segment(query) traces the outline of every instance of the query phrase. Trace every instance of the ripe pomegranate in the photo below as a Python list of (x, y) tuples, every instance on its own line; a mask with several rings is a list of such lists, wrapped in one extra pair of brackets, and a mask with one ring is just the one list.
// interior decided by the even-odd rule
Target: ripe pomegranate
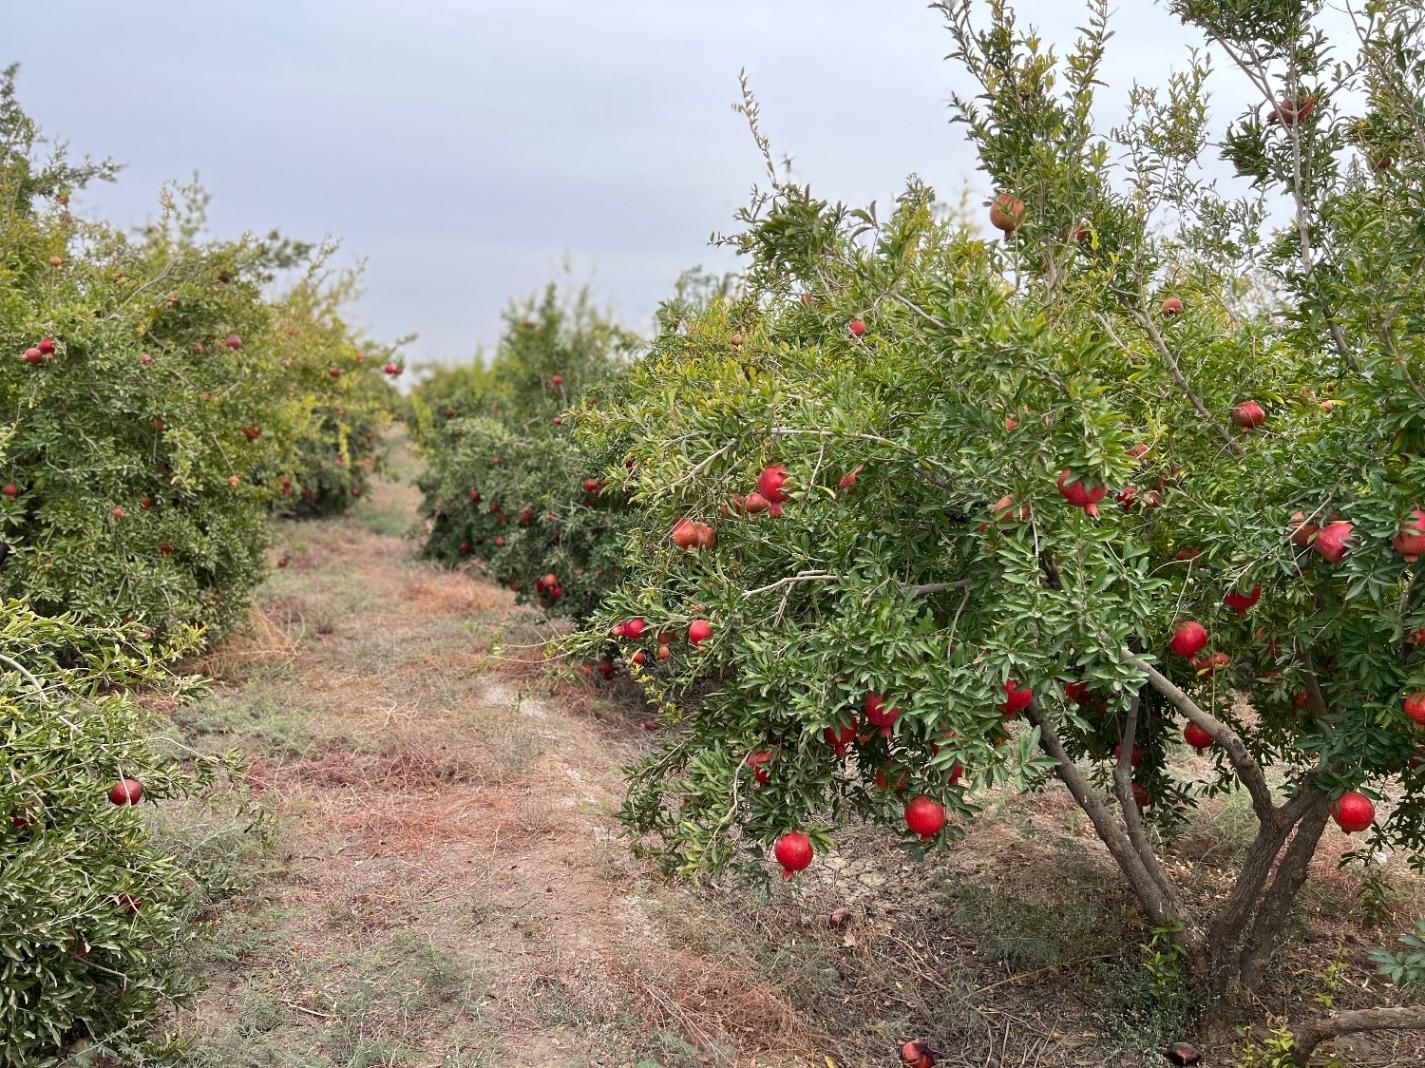
[(583, 489), (589, 493), (598, 493), (602, 488), (603, 484), (598, 478), (590, 478), (583, 481)]
[(1176, 627), (1169, 646), (1172, 652), (1183, 657), (1191, 658), (1206, 646), (1208, 638), (1205, 628), (1197, 621), (1186, 621)]
[(1163, 315), (1169, 317), (1174, 317), (1181, 314), (1184, 310), (1184, 303), (1182, 299), (1176, 296), (1171, 296), (1161, 301), (1160, 310)]
[(1123, 487), (1115, 496), (1115, 500), (1119, 502), (1125, 512), (1131, 511), (1133, 505), (1137, 498), (1137, 489), (1131, 484)]
[(669, 645), (659, 645), (657, 651), (657, 658), (661, 661), (665, 661), (669, 659), (671, 655), (671, 651)]
[(494, 540), (493, 544), (498, 548), (504, 547), (506, 543), (503, 536), (497, 536)]
[(231, 334), (225, 339), (225, 343), (228, 349), (236, 351), (242, 348), (242, 341), (239, 335), (235, 334)]
[(770, 772), (765, 766), (773, 760), (773, 754), (765, 750), (751, 752), (746, 759), (747, 766), (753, 769), (755, 781), (759, 784), (765, 784), (770, 781)]
[(989, 216), (991, 224), (1008, 235), (1012, 235), (1021, 225), (1026, 212), (1025, 204), (1007, 193), (1003, 193), (996, 197), (990, 206)]
[(883, 694), (872, 692), (866, 695), (864, 703), (865, 715), (866, 720), (875, 726), (879, 727), (883, 737), (889, 738), (894, 724), (901, 714), (901, 709), (897, 707), (886, 709)]
[(616, 630), (617, 635), (633, 640), (641, 638), (646, 628), (646, 621), (640, 617), (634, 617), (624, 622)]
[(1231, 665), (1231, 659), (1228, 654), (1218, 651), (1209, 655), (1204, 653), (1192, 659), (1192, 665), (1199, 676), (1207, 678), (1211, 678), (1219, 670), (1227, 668)]
[(1031, 506), (1026, 504), (1016, 510), (1016, 498), (1012, 495), (1005, 495), (994, 502), (992, 508), (996, 523), (1003, 523), (1015, 520), (1026, 521), (1031, 517)]
[(774, 850), (775, 857), (783, 870), (783, 878), (789, 880), (798, 872), (808, 867), (813, 858), (814, 852), (810, 841), (806, 835), (796, 830), (784, 834), (777, 840)]
[(1017, 718), (1020, 712), (1029, 706), (1034, 696), (1031, 689), (1019, 689), (1019, 685), (1016, 680), (1011, 678), (1002, 683), (1006, 698), (1000, 707), (1005, 718), (1010, 719)]
[(1259, 585), (1254, 584), (1249, 592), (1244, 594), (1236, 590), (1231, 591), (1224, 596), (1224, 603), (1234, 610), (1240, 617), (1244, 617), (1248, 610), (1260, 600), (1261, 590)]
[(58, 255), (52, 255), (48, 261), (50, 266), (57, 268), (62, 266), (64, 262), (64, 258)]
[(340, 368), (332, 367), (328, 371), (328, 375), (333, 379), (339, 379), (342, 375), (342, 371)]
[(1392, 545), (1407, 562), (1415, 563), (1421, 556), (1425, 556), (1425, 510), (1416, 507), (1392, 540)]
[(150, 365), (152, 362), (152, 356), (147, 353), (141, 353), (141, 363), (146, 366)]
[(1081, 480), (1072, 480), (1072, 473), (1066, 468), (1058, 476), (1058, 486), (1060, 494), (1072, 506), (1082, 508), (1088, 516), (1098, 517), (1097, 503), (1106, 495), (1106, 488), (1100, 484), (1085, 483)]
[(1402, 706), (1404, 714), (1415, 723), (1425, 725), (1425, 691), (1418, 691), (1407, 696), (1403, 699)]
[(926, 1043), (922, 1041), (908, 1041), (901, 1047), (901, 1062), (909, 1068), (933, 1068), (936, 1063)]
[(256, 441), (262, 435), (262, 428), (251, 426), (243, 427), (243, 433), (246, 439), (250, 442)]
[(12, 499), (16, 498), (19, 494), (19, 488), (13, 483), (7, 483), (3, 488), (4, 495)]
[(1071, 680), (1064, 684), (1066, 696), (1077, 704), (1082, 705), (1090, 699), (1090, 689), (1088, 684), (1081, 680)]
[(672, 531), (672, 541), (677, 547), (685, 550), (695, 548), (699, 539), (696, 525), (684, 518), (680, 518), (675, 524)]
[(1299, 546), (1306, 547), (1310, 545), (1320, 530), (1319, 526), (1308, 521), (1304, 513), (1298, 511), (1292, 515), (1289, 525), (1291, 542)]
[(1262, 425), (1266, 417), (1265, 409), (1255, 401), (1248, 401), (1237, 404), (1232, 410), (1231, 417), (1234, 424), (1240, 428), (1250, 431)]
[(520, 526), (527, 526), (531, 525), (535, 517), (534, 509), (529, 506), (525, 506), (517, 515), (517, 520)]
[(33, 365), (37, 365), (43, 362), (44, 356), (38, 348), (31, 347), (26, 349), (22, 359), (27, 362)]
[(646, 657), (643, 650), (637, 650), (630, 658), (631, 662), (636, 665), (642, 666), (646, 662)]
[(688, 632), (689, 641), (696, 647), (711, 637), (713, 632), (711, 624), (706, 619), (697, 619), (690, 624)]
[(115, 506), (111, 511), (111, 515), (116, 519), (120, 519), (124, 518), (126, 514), (124, 509), (120, 506)]
[(838, 757), (845, 757), (852, 742), (856, 737), (858, 724), (854, 717), (849, 723), (839, 728), (831, 727), (823, 729), (823, 736), (827, 743), (832, 746)]
[(1283, 99), (1278, 101), (1266, 120), (1272, 124), (1279, 123), (1285, 127), (1294, 127), (1298, 122), (1307, 118), (1313, 113), (1317, 101), (1314, 95), (1308, 93), (1300, 96), (1293, 100)]
[(858, 474), (864, 469), (864, 464), (858, 464), (854, 469), (847, 474), (842, 476), (838, 482), (838, 490), (842, 493), (849, 493), (856, 483)]
[(907, 828), (911, 831), (927, 841), (935, 837), (944, 827), (946, 820), (946, 814), (943, 806), (923, 796), (917, 796), (906, 805), (904, 812)]
[(1313, 547), (1324, 559), (1331, 563), (1338, 563), (1349, 550), (1355, 525), (1347, 521), (1338, 520), (1327, 524), (1316, 536)]
[(606, 679), (610, 679), (614, 672), (614, 666), (612, 660), (606, 656), (600, 659), (598, 663), (598, 669), (601, 675)]
[(1358, 791), (1346, 791), (1331, 805), (1331, 816), (1341, 829), (1348, 834), (1367, 829), (1373, 824), (1375, 812), (1373, 802)]
[(750, 515), (760, 514), (771, 507), (767, 499), (760, 493), (754, 491), (741, 500), (740, 509)]
[(118, 806), (138, 804), (142, 799), (144, 790), (141, 782), (133, 779), (123, 779), (112, 787), (108, 795), (111, 804)]
[(563, 382), (562, 376), (558, 374), (554, 374), (551, 378), (551, 384), (556, 387), (562, 386)]
[(1215, 741), (1210, 733), (1196, 723), (1189, 721), (1184, 728), (1184, 740), (1200, 754), (1215, 744)]
[[(1141, 762), (1143, 754), (1141, 748), (1135, 745), (1130, 752), (1130, 767), (1137, 769)], [(1121, 743), (1114, 746), (1113, 754), (1115, 761), (1121, 760), (1122, 750)]]
[(47, 337), (41, 339), (38, 343), (37, 347), (43, 356), (47, 356), (52, 355), (55, 350), (55, 343), (52, 338)]
[(1187, 562), (1196, 559), (1202, 555), (1202, 550), (1194, 547), (1186, 547), (1179, 550), (1175, 556), (1175, 560), (1182, 562)]
[(115, 903), (126, 910), (130, 916), (137, 916), (141, 910), (142, 900), (127, 893), (120, 893), (115, 896)]
[(852, 335), (857, 338), (863, 337), (866, 332), (866, 324), (861, 319), (855, 319), (850, 322), (849, 329)]
[(781, 515), (781, 504), (790, 498), (784, 489), (788, 480), (786, 466), (778, 464), (765, 467), (757, 479), (757, 491), (768, 503), (770, 513), (774, 516)]
[(160, 545), (160, 552), (166, 556), (172, 555), (174, 551), (174, 546), (169, 543), (164, 543)]

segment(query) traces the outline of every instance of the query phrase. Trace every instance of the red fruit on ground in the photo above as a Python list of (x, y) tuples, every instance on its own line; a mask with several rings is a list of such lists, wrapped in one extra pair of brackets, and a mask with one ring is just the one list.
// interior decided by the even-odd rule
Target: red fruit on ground
[(1100, 484), (1086, 483), (1082, 480), (1072, 480), (1072, 473), (1066, 468), (1058, 476), (1058, 486), (1061, 496), (1072, 506), (1082, 508), (1088, 516), (1098, 517), (1097, 503), (1106, 495), (1106, 488)]
[(141, 801), (144, 793), (144, 789), (140, 781), (132, 779), (123, 779), (113, 786), (109, 792), (108, 796), (111, 803), (116, 806), (135, 805)]
[(1234, 590), (1224, 596), (1224, 603), (1234, 610), (1240, 617), (1245, 616), (1248, 610), (1257, 603), (1260, 598), (1261, 592), (1260, 586), (1254, 584), (1248, 593), (1244, 593)]
[(1006, 192), (996, 197), (990, 206), (989, 217), (992, 225), (1009, 235), (1014, 233), (1022, 223), (1026, 210), (1024, 203)]
[(1204, 627), (1196, 621), (1187, 621), (1177, 625), (1169, 646), (1172, 652), (1180, 656), (1191, 658), (1204, 649), (1208, 641), (1208, 636)]
[(1020, 689), (1016, 679), (1010, 679), (1002, 684), (1007, 699), (999, 706), (1005, 718), (1012, 719), (1017, 718), (1020, 712), (1029, 706), (1033, 698), (1032, 689)]
[(936, 1063), (926, 1043), (922, 1041), (909, 1041), (902, 1046), (900, 1055), (902, 1063), (909, 1068), (933, 1068)]
[(911, 832), (928, 841), (937, 835), (945, 825), (946, 815), (943, 806), (923, 796), (918, 796), (910, 801), (905, 807), (904, 814), (907, 827)]
[(1261, 426), (1265, 422), (1266, 414), (1261, 405), (1254, 401), (1245, 401), (1233, 407), (1231, 417), (1234, 424), (1240, 428), (1247, 430), (1251, 430)]
[(1184, 728), (1184, 740), (1200, 754), (1215, 744), (1215, 740), (1204, 728), (1193, 722), (1188, 722)]
[(1392, 540), (1392, 546), (1408, 562), (1413, 563), (1425, 554), (1425, 510), (1418, 508), (1412, 510), (1411, 514)]
[(1341, 829), (1348, 834), (1367, 829), (1374, 821), (1375, 810), (1372, 801), (1357, 791), (1346, 791), (1331, 805), (1331, 816)]
[(689, 641), (696, 647), (711, 637), (713, 632), (711, 624), (705, 619), (693, 620), (689, 627), (688, 634)]
[(1316, 536), (1313, 547), (1324, 559), (1331, 563), (1339, 563), (1349, 550), (1354, 531), (1354, 524), (1339, 520), (1327, 524)]

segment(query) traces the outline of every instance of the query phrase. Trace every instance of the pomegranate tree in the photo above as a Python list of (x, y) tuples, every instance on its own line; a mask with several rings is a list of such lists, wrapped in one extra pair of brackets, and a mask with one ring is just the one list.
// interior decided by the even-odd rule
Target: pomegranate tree
[[(624, 556), (624, 578), (575, 647), (597, 652), (616, 621), (639, 614), (654, 633), (710, 625), (698, 654), (649, 665), (641, 677), (659, 707), (675, 710), (653, 756), (634, 774), (623, 815), (647, 852), (685, 875), (785, 860), (789, 834), (809, 845), (794, 858), (814, 866), (849, 819), (874, 821), (918, 836), (930, 803), (946, 813), (927, 856), (959, 834), (992, 785), (1035, 789), (1056, 778), (1086, 815), (1152, 926), (1177, 945), (1206, 1017), (1231, 1020), (1232, 992), (1259, 984), (1334, 814), (1368, 848), (1418, 853), (1425, 835), (1419, 727), (1402, 703), (1424, 687), (1425, 580), (1419, 568), (1419, 510), (1425, 497), (1425, 318), (1418, 296), (1425, 252), (1416, 206), (1425, 192), (1424, 66), (1408, 4), (1379, 4), (1355, 65), (1327, 66), (1300, 4), (1264, 22), (1216, 0), (1173, 7), (1260, 99), (1225, 130), (1209, 129), (1201, 60), (1191, 57), (1170, 98), (1136, 95), (1128, 120), (1109, 134), (1091, 125), (1106, 26), (1095, 20), (1052, 80), (1044, 53), (998, 4), (986, 33), (963, 4), (943, 4), (960, 61), (982, 90), (955, 105), (995, 195), (991, 220), (1011, 241), (935, 211), (932, 191), (912, 183), (889, 216), (822, 202), (790, 183), (768, 189), (735, 244), (748, 258), (743, 286), (667, 323), (618, 398), (581, 418), (578, 435), (591, 451), (622, 450), (604, 474), (639, 505)], [(1232, 887), (1214, 901), (1162, 859), (1163, 845), (1203, 799), (1229, 789), (1248, 800), (1256, 828)], [(715, 547), (685, 552), (668, 537), (678, 520), (715, 526)], [(1220, 192), (1197, 177), (1219, 149), (1245, 176)], [(874, 308), (875, 344), (852, 341), (845, 326)], [(1288, 225), (1276, 232), (1256, 220), (1260, 195)], [(1393, 166), (1374, 174), (1365, 161), (1389, 152)], [(1386, 38), (1413, 57), (1399, 64)]]

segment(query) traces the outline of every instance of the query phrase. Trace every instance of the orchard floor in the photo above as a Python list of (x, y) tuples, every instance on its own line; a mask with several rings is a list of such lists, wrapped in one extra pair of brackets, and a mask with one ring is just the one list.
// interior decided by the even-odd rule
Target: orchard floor
[[(405, 482), (385, 481), (347, 518), (280, 526), (279, 544), (289, 563), (261, 589), (252, 627), (202, 665), (221, 680), (206, 700), (174, 713), (180, 729), (209, 748), (238, 748), (249, 760), (252, 792), (274, 816), (275, 851), (235, 858), (255, 871), (255, 888), (218, 908), (196, 964), (209, 987), (172, 1022), (194, 1039), (188, 1063), (203, 1066), (641, 1066), (890, 1066), (907, 1037), (930, 1040), (942, 1066), (1160, 1066), (1154, 1047), (1180, 1027), (1173, 1006), (1156, 999), (1143, 972), (1136, 913), (1068, 799), (1055, 790), (1034, 799), (998, 798), (963, 843), (919, 866), (881, 832), (855, 831), (792, 885), (688, 887), (667, 882), (630, 856), (613, 815), (621, 796), (621, 769), (648, 745), (633, 694), (544, 679), (538, 667), (548, 626), (491, 584), (419, 563), (405, 534), (416, 521), (408, 455), (397, 453)], [(1324, 855), (1292, 947), (1262, 1012), (1300, 1010), (1323, 985), (1319, 975), (1339, 953), (1348, 965), (1337, 1003), (1379, 1003), (1364, 952), (1406, 928), (1420, 912), (1419, 888), (1389, 867), (1376, 929), (1363, 918), (1360, 875), (1338, 872)], [(1248, 809), (1231, 801), (1212, 810), (1176, 852), (1176, 863), (1197, 867), (1206, 894), (1247, 830)], [(1346, 1065), (1420, 1064), (1418, 1035), (1352, 1047)], [(1232, 1050), (1208, 1057), (1215, 1068), (1239, 1063)], [(834, 930), (827, 917), (843, 907), (850, 919)]]

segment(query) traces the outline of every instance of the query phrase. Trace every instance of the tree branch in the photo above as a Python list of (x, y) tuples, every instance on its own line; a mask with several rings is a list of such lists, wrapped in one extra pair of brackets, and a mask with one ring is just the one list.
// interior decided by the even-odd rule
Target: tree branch
[(832, 573), (824, 570), (804, 570), (793, 576), (788, 576), (768, 585), (744, 592), (742, 596), (746, 598), (792, 585), (796, 583), (809, 581), (832, 580), (840, 577)]
[(938, 593), (953, 589), (970, 589), (973, 580), (967, 578), (950, 582), (938, 582), (915, 585), (907, 583), (899, 583), (900, 592), (907, 596), (917, 596)]
[(1184, 692), (1146, 661), (1126, 649), (1120, 654), (1122, 662), (1143, 671), (1152, 685), (1190, 720), (1205, 730), (1221, 745), (1236, 773), (1251, 797), (1254, 811), (1263, 825), (1278, 826), (1282, 816), (1273, 803), (1271, 791), (1262, 770), (1233, 729), (1201, 708)]
[(1292, 1032), (1295, 1063), (1301, 1066), (1307, 1065), (1315, 1049), (1323, 1042), (1346, 1034), (1387, 1030), (1425, 1028), (1425, 1006), (1385, 1007), (1355, 1010), (1347, 1010), (1310, 1019), (1296, 1026)]
[(1123, 817), (1129, 840), (1163, 894), (1170, 898), (1174, 896), (1175, 890), (1157, 862), (1142, 815), (1132, 790), (1133, 756), (1141, 697), (1141, 691), (1132, 698), (1121, 737), (1119, 755), (1113, 773), (1115, 792), (1123, 812)]
[[(1133, 313), (1135, 318), (1144, 329), (1153, 347), (1165, 364), (1174, 379), (1187, 396), (1199, 417), (1213, 427), (1232, 452), (1239, 457), (1245, 456), (1245, 450), (1228, 429), (1213, 416), (1197, 393), (1192, 388), (1157, 326), (1148, 314), (1140, 309)], [(1113, 332), (1106, 316), (1100, 314), (1096, 316), (1121, 348), (1126, 348)]]

